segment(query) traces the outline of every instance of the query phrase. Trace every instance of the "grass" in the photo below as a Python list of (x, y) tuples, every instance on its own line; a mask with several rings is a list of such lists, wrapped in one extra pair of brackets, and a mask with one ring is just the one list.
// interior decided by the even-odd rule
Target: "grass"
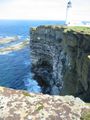
[[(86, 110), (83, 112), (80, 120), (90, 120), (90, 109)], [(85, 105), (90, 107), (90, 103), (85, 103), (87, 104)]]
[(33, 96), (29, 94), (31, 93), (25, 92), (22, 93), (24, 96), (31, 97)]
[(86, 111), (85, 110), (81, 117), (81, 120), (90, 120), (90, 110)]
[[(43, 27), (47, 29), (50, 29), (48, 28), (58, 30), (63, 29), (65, 33), (71, 31), (76, 32), (77, 34), (77, 32), (85, 34), (89, 34), (90, 36), (90, 27), (80, 26), (70, 26), (56, 25), (46, 25), (42, 26), (38, 26), (40, 27), (44, 28)], [(35, 31), (37, 29), (33, 27), (32, 30)]]
[(67, 28), (66, 26), (65, 32), (73, 30), (71, 31), (73, 31), (85, 34), (90, 34), (90, 27), (86, 27), (76, 26), (68, 26)]

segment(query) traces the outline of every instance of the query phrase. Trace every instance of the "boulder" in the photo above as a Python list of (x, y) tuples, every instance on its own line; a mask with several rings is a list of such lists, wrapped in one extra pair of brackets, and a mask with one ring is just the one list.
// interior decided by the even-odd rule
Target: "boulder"
[(19, 90), (15, 90), (8, 88), (0, 87), (0, 120), (79, 120), (85, 116), (85, 118), (87, 114), (85, 114), (83, 116), (83, 112), (85, 113), (85, 111), (90, 110), (90, 107), (85, 104), (80, 98), (76, 98), (72, 96), (54, 96), (39, 94), (29, 93), (25, 91)]

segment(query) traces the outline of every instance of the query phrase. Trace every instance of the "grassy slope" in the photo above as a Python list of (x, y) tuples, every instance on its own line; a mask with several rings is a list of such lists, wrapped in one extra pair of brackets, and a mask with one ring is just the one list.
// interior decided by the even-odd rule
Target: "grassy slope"
[(70, 27), (65, 27), (66, 29), (66, 31), (72, 31), (70, 30), (77, 32), (85, 34), (90, 34), (90, 27), (86, 27), (76, 26), (68, 26)]

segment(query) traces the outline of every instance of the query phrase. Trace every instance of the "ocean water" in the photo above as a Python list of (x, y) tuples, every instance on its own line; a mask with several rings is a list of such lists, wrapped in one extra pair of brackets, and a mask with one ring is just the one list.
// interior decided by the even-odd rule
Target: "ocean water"
[[(19, 50), (13, 51), (12, 50), (8, 52), (6, 51), (1, 52), (0, 55), (0, 86), (10, 87), (11, 88), (18, 89), (22, 89), (27, 90), (31, 92), (35, 92), (36, 93), (41, 92), (41, 89), (36, 80), (33, 80), (31, 76), (30, 69), (31, 65), (30, 58), (30, 49), (28, 44), (27, 46)], [(14, 45), (19, 46), (17, 45), (27, 39), (29, 40), (30, 38), (29, 34), (30, 30), (30, 27), (35, 27), (41, 25), (57, 25), (64, 24), (64, 21), (46, 21), (22, 20), (0, 20), (0, 38), (9, 38), (7, 39), (11, 38), (15, 38), (16, 40), (12, 42), (13, 41), (10, 41), (6, 43), (0, 44), (0, 51), (3, 48), (10, 47)], [(4, 39), (0, 39), (2, 40)]]

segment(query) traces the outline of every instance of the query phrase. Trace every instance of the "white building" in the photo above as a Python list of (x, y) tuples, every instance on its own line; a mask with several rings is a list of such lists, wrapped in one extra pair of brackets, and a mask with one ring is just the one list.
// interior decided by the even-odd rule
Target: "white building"
[(72, 4), (71, 0), (69, 0), (67, 3), (66, 13), (66, 17), (65, 24), (67, 26), (83, 26), (90, 27), (90, 22), (77, 20), (72, 19), (73, 17), (73, 16), (72, 12), (73, 14), (72, 9)]
[(71, 0), (69, 0), (67, 4), (66, 12), (66, 16), (65, 25), (67, 25), (67, 26), (71, 24), (71, 18), (72, 12), (71, 11), (72, 5)]

